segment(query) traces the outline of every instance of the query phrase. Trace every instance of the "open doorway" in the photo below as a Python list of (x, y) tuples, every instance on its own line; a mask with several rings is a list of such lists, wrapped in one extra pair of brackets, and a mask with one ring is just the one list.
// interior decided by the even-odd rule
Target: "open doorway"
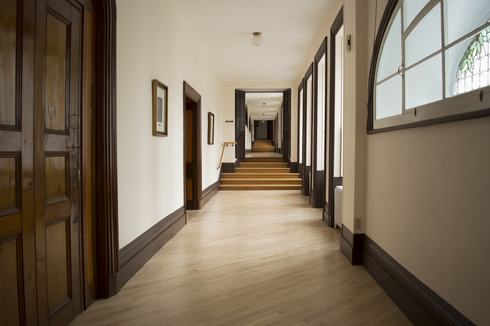
[(184, 188), (185, 208), (189, 210), (197, 210), (202, 208), (202, 163), (201, 140), (201, 96), (188, 84), (184, 80), (184, 107), (183, 111), (184, 119)]

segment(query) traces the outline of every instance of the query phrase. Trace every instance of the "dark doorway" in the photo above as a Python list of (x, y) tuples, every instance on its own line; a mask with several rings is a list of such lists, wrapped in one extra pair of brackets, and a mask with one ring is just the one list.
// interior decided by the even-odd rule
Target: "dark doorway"
[(201, 96), (188, 84), (184, 81), (184, 158), (184, 188), (185, 208), (191, 210), (197, 210), (202, 208), (202, 164), (201, 141)]

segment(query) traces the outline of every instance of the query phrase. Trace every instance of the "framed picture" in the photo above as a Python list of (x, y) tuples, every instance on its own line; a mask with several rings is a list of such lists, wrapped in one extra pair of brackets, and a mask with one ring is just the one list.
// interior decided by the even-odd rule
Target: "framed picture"
[(212, 145), (213, 143), (214, 145), (214, 114), (210, 112), (208, 114), (208, 144)]
[(153, 136), (159, 136), (164, 137), (168, 136), (168, 87), (156, 79), (152, 80), (153, 98)]

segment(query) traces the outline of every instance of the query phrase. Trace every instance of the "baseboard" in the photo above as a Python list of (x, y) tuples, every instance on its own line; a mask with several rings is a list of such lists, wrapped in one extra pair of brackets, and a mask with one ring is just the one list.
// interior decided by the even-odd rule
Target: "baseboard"
[(208, 203), (210, 199), (214, 197), (219, 191), (220, 184), (220, 180), (219, 178), (216, 182), (205, 189), (203, 191), (203, 196), (202, 203), (203, 207)]
[(185, 208), (182, 207), (177, 210), (163, 219), (119, 251), (120, 270), (119, 274), (119, 290), (153, 257), (153, 255), (157, 252), (176, 234), (185, 226)]
[(342, 224), (342, 232), (340, 240), (340, 250), (349, 261), (353, 265), (361, 265), (363, 261), (363, 254), (362, 250), (364, 234), (353, 234), (346, 226)]
[(293, 173), (298, 173), (298, 163), (296, 162), (290, 162), (290, 172)]
[(329, 206), (327, 202), (325, 202), (324, 205), (323, 215), (323, 219), (331, 229), (335, 227), (334, 222), (334, 217), (329, 212)]
[(221, 173), (235, 173), (235, 163), (222, 163), (221, 168)]
[(395, 260), (372, 240), (364, 234), (363, 239), (363, 266), (376, 281), (410, 320), (415, 325), (458, 325), (465, 326), (476, 325), (468, 319), (433, 291), (424, 284)]

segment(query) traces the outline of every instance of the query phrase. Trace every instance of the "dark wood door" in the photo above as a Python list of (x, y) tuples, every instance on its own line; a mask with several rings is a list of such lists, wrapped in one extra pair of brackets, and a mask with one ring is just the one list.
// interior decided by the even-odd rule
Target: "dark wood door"
[(237, 144), (235, 145), (236, 151), (236, 156), (239, 160), (243, 160), (245, 157), (245, 121), (246, 117), (245, 108), (245, 91), (235, 90), (235, 140)]
[(36, 251), (38, 259), (37, 270), (38, 311), (40, 321), (49, 320), (49, 325), (65, 325), (81, 311), (81, 291), (80, 278), (79, 193), (81, 177), (80, 168), (80, 89), (81, 11), (65, 0), (48, 0), (45, 4), (40, 1), (36, 2), (37, 8), (36, 23), (37, 27), (35, 60), (36, 64), (35, 77), (36, 92), (35, 101), (34, 142)]
[(185, 150), (186, 156), (185, 172), (186, 180), (186, 209), (199, 209), (199, 205), (197, 193), (197, 145), (197, 140), (195, 131), (197, 104), (188, 99), (187, 98), (186, 109), (186, 116), (185, 120), (186, 126), (185, 132), (186, 134), (186, 146)]
[(66, 1), (0, 0), (1, 71), (0, 76), (0, 226), (0, 325), (66, 325), (81, 310), (78, 218), (79, 214), (79, 164), (80, 46), (80, 10)]
[(282, 117), (283, 115), (282, 142), (283, 158), (287, 161), (289, 161), (291, 154), (291, 88), (283, 92), (283, 112)]

